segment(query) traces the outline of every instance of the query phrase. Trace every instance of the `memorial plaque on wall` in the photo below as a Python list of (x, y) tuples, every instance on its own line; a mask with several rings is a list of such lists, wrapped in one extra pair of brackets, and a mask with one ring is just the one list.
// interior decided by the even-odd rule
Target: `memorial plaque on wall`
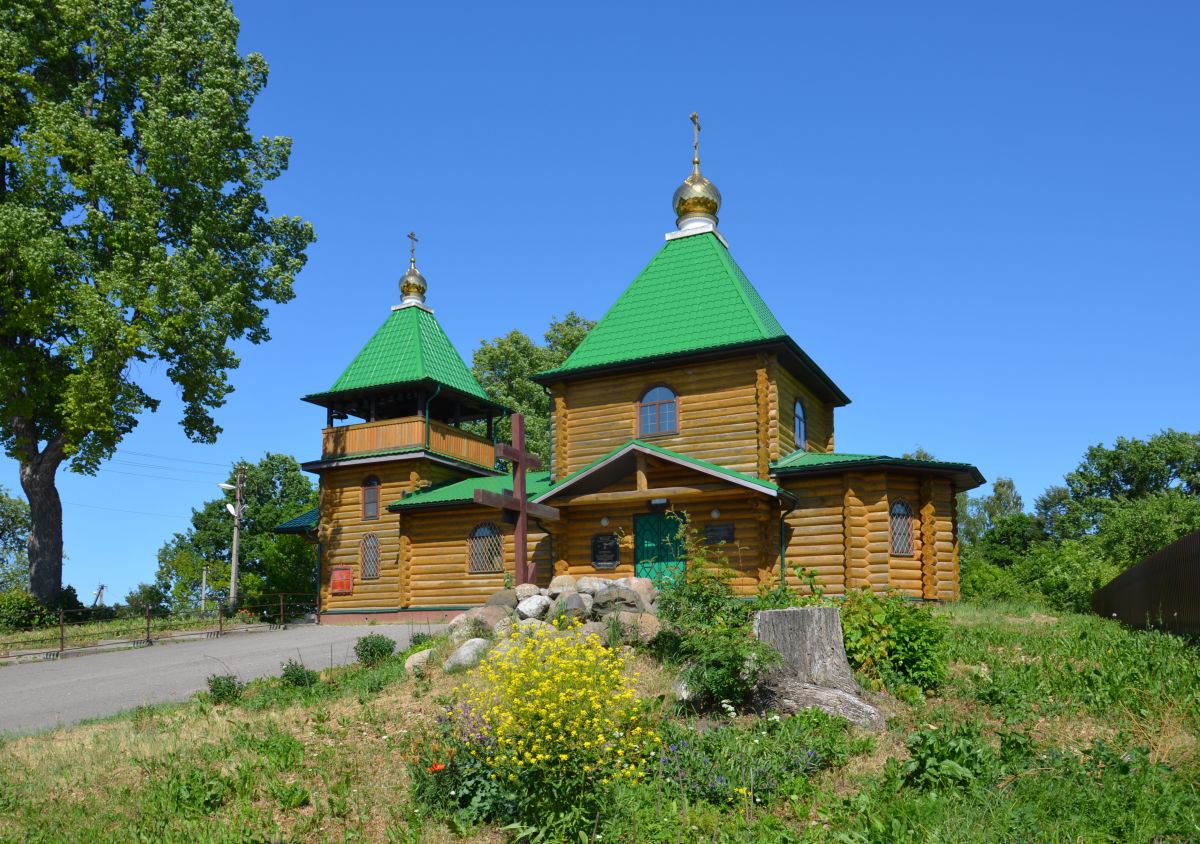
[(614, 569), (618, 567), (620, 560), (619, 538), (616, 534), (608, 533), (594, 535), (592, 541), (592, 566), (597, 569)]
[(729, 544), (734, 543), (735, 533), (733, 523), (717, 523), (708, 525), (705, 527), (705, 539), (707, 544), (712, 545), (716, 545), (722, 542)]

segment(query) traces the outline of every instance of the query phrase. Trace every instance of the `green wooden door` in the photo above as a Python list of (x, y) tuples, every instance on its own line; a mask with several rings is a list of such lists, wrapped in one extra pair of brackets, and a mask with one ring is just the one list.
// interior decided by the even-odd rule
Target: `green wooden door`
[(676, 538), (679, 522), (665, 513), (637, 514), (634, 519), (635, 576), (653, 579), (659, 585), (672, 582), (684, 571), (685, 563), (682, 551)]

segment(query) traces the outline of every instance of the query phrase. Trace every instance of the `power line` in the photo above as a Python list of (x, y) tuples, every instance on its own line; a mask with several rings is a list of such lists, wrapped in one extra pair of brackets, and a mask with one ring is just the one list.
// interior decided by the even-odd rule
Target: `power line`
[(103, 473), (124, 475), (170, 481), (185, 482), (207, 486), (214, 486), (216, 482), (199, 480), (192, 478), (178, 478), (134, 472), (128, 472), (115, 469), (110, 469), (106, 468), (101, 470)]
[(223, 476), (227, 473), (209, 469), (195, 469), (187, 467), (173, 466), (165, 466), (156, 464), (125, 460), (118, 458), (113, 458), (110, 462), (131, 466), (161, 470), (219, 476)]
[(120, 449), (121, 453), (136, 456), (161, 460), (166, 460), (212, 466), (216, 466), (225, 469), (229, 468), (228, 464), (180, 458), (173, 456), (155, 454), (125, 449)]
[(168, 518), (189, 519), (190, 517), (177, 514), (166, 514), (116, 508), (66, 501), (61, 502), (71, 506), (93, 509), (132, 514), (150, 516), (155, 516)]

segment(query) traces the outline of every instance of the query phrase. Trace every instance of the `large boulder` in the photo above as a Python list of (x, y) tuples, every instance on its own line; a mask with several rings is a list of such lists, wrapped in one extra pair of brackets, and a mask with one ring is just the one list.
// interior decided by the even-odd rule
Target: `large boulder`
[(571, 591), (562, 593), (556, 598), (549, 611), (550, 616), (563, 615), (572, 618), (582, 620), (587, 619), (591, 614), (593, 606), (593, 598), (589, 594)]
[(541, 619), (546, 616), (550, 608), (551, 603), (550, 599), (539, 594), (535, 594), (520, 601), (517, 606), (517, 615), (519, 619)]
[(443, 671), (450, 672), (467, 669), (478, 665), (490, 644), (488, 640), (481, 638), (474, 638), (468, 640), (458, 647), (443, 664)]
[(412, 654), (405, 660), (405, 671), (410, 674), (416, 674), (423, 673), (432, 654), (432, 649), (425, 649)]
[(530, 597), (540, 594), (540, 589), (536, 584), (528, 583), (524, 583), (515, 587), (515, 593), (518, 603)]
[(511, 610), (505, 606), (486, 604), (484, 606), (473, 608), (462, 613), (450, 621), (448, 627), (452, 634), (461, 629), (471, 630), (481, 628), (491, 632), (499, 622), (511, 615)]
[(759, 640), (777, 650), (783, 658), (782, 664), (768, 672), (754, 692), (759, 706), (793, 712), (808, 708), (817, 708), (872, 730), (884, 730), (885, 722), (882, 713), (861, 697), (846, 657), (839, 609), (833, 607), (802, 607), (757, 612), (752, 629)]
[(609, 585), (609, 580), (593, 576), (584, 576), (577, 579), (576, 588), (579, 592), (593, 595), (599, 591), (606, 589)]
[(648, 608), (639, 594), (629, 587), (609, 587), (595, 594), (594, 599), (594, 609), (595, 613), (602, 616), (615, 612), (645, 613)]
[(622, 638), (626, 641), (637, 641), (644, 644), (652, 640), (661, 631), (661, 624), (657, 616), (650, 613), (643, 613), (623, 611), (619, 611), (609, 617), (610, 619), (615, 618), (622, 628)]
[(653, 580), (646, 578), (636, 577), (626, 578), (627, 582), (624, 585), (640, 597), (645, 607), (650, 610), (656, 606), (658, 597), (658, 590)]
[(518, 603), (517, 593), (515, 589), (505, 589), (497, 592), (488, 598), (487, 605), (495, 605), (515, 609)]
[(547, 595), (552, 598), (556, 598), (564, 592), (569, 591), (578, 591), (576, 578), (568, 574), (553, 576), (548, 586)]

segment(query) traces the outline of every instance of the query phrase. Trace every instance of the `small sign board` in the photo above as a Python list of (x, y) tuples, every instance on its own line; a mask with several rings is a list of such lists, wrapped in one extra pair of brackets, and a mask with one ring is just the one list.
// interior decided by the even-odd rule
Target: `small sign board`
[(705, 540), (707, 545), (716, 545), (722, 543), (731, 544), (734, 542), (735, 532), (733, 523), (715, 523), (705, 526)]
[(595, 534), (592, 540), (592, 566), (597, 569), (614, 569), (619, 566), (620, 560), (619, 538), (615, 533)]

